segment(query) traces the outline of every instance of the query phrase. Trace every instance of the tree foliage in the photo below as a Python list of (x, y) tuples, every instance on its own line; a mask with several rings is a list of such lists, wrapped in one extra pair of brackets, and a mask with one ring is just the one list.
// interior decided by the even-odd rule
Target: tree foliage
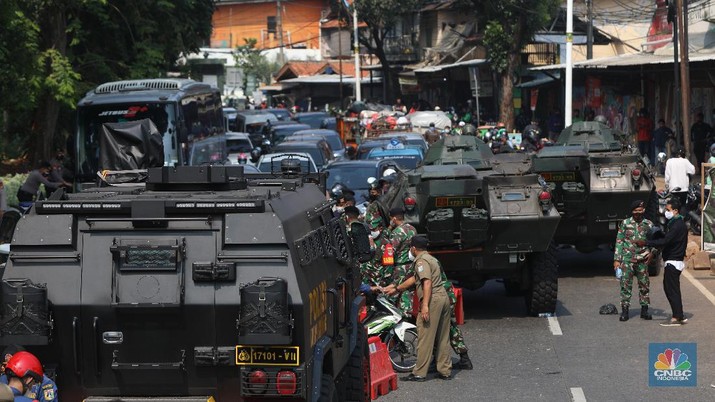
[(513, 125), (514, 115), (512, 103), (513, 89), (513, 78), (518, 71), (521, 59), (520, 55), (525, 46), (533, 39), (535, 33), (546, 25), (557, 12), (561, 4), (561, 0), (506, 0), (492, 1), (472, 0), (479, 16), (482, 18), (485, 27), (483, 40), (492, 69), (499, 75), (501, 80), (500, 118), (510, 130)]
[(272, 78), (273, 73), (277, 72), (280, 66), (277, 63), (271, 62), (262, 54), (260, 50), (256, 48), (257, 43), (257, 39), (253, 38), (243, 38), (245, 44), (236, 47), (234, 57), (237, 67), (242, 69), (244, 76), (244, 80), (250, 75), (255, 76), (259, 82), (270, 83)]
[(354, 0), (353, 5), (357, 11), (358, 18), (367, 25), (367, 29), (360, 31), (359, 42), (378, 58), (382, 66), (383, 76), (388, 89), (392, 93), (390, 98), (398, 97), (400, 92), (399, 84), (387, 58), (385, 50), (385, 40), (391, 30), (402, 16), (417, 11), (425, 0)]
[(37, 159), (50, 157), (55, 147), (64, 146), (64, 137), (72, 132), (71, 112), (78, 100), (85, 91), (103, 82), (120, 79), (155, 77), (164, 76), (174, 65), (181, 53), (196, 51), (210, 38), (214, 0), (3, 0), (0, 11), (0, 55), (0, 93), (11, 93), (15, 96), (0, 98), (0, 110), (4, 118), (0, 130), (0, 146), (10, 143), (10, 139), (27, 138), (26, 146), (35, 150), (33, 157)]

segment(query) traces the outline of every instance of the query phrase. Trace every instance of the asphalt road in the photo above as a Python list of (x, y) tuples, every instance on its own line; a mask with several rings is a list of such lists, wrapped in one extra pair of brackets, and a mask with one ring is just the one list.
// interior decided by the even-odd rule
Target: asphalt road
[[(502, 284), (492, 280), (484, 288), (464, 293), (466, 323), (461, 326), (474, 364), (473, 371), (454, 371), (454, 380), (448, 381), (438, 380), (433, 373), (427, 382), (415, 383), (399, 380), (397, 390), (377, 399), (384, 401), (639, 401), (666, 399), (696, 401), (714, 401), (715, 395), (715, 334), (715, 305), (683, 275), (681, 281), (685, 311), (690, 323), (680, 327), (663, 327), (657, 324), (670, 317), (670, 309), (662, 289), (662, 275), (652, 279), (651, 308), (654, 315), (653, 322), (638, 319), (637, 290), (632, 301), (631, 320), (621, 323), (616, 315), (599, 315), (599, 306), (608, 303), (619, 305), (618, 282), (612, 275), (612, 253), (605, 250), (583, 255), (571, 249), (559, 251), (560, 278), (559, 283), (559, 301), (555, 319), (525, 316), (523, 298), (506, 296)], [(649, 387), (649, 343), (665, 343), (670, 342), (697, 342), (697, 387)], [(715, 294), (715, 277), (695, 271), (696, 281)], [(397, 374), (400, 379), (406, 374)]]

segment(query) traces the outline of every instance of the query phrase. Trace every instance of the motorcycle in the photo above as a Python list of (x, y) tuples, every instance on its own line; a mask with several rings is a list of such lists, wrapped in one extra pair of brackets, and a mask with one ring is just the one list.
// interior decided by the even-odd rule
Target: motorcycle
[(405, 320), (401, 312), (383, 295), (378, 295), (369, 310), (365, 320), (368, 336), (379, 336), (381, 340), (387, 347), (389, 355), (393, 368), (399, 372), (409, 372), (415, 367), (417, 359), (417, 331), (415, 325)]
[[(701, 234), (701, 211), (700, 207), (701, 201), (701, 185), (698, 183), (693, 185), (689, 186), (686, 196), (686, 202), (683, 206), (684, 212), (683, 217), (686, 223), (693, 234), (697, 235)], [(672, 191), (664, 190), (657, 191), (658, 199), (658, 223), (663, 229), (667, 223), (665, 216), (666, 205), (674, 192), (680, 192), (679, 186)]]

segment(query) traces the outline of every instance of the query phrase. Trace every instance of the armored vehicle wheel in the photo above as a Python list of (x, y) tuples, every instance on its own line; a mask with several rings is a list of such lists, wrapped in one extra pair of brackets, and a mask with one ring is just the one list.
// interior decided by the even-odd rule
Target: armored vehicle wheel
[(342, 375), (344, 395), (341, 395), (341, 400), (359, 402), (365, 402), (370, 400), (370, 396), (368, 392), (370, 383), (370, 367), (367, 342), (367, 337), (365, 329), (363, 325), (359, 323), (357, 331), (357, 339), (356, 346), (351, 355)]
[(558, 266), (556, 256), (556, 248), (554, 243), (552, 242), (547, 250), (541, 253), (537, 253), (531, 258), (530, 263), (531, 284), (525, 298), (528, 311), (530, 315), (537, 315), (543, 313), (554, 313), (556, 306), (558, 286)]
[(332, 375), (328, 374), (323, 374), (321, 380), (321, 391), (320, 396), (317, 402), (339, 402), (338, 394), (336, 390), (335, 383)]

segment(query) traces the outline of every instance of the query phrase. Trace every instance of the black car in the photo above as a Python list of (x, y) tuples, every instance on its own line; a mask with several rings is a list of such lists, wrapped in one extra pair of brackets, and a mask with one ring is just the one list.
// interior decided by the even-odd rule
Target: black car
[(369, 177), (381, 178), (386, 169), (390, 168), (396, 170), (398, 169), (398, 164), (394, 161), (387, 158), (382, 160), (355, 160), (337, 161), (332, 163), (325, 168), (325, 171), (330, 173), (327, 179), (327, 188), (329, 189), (339, 183), (354, 191), (355, 191), (356, 205), (367, 201), (369, 186), (367, 180)]
[(331, 147), (335, 158), (340, 158), (344, 155), (345, 147), (337, 131), (325, 129), (308, 129), (295, 132), (285, 139), (293, 141), (297, 138), (308, 138), (312, 136), (323, 137)]
[(266, 135), (265, 133), (266, 138), (270, 140), (272, 145), (274, 146), (283, 142), (286, 137), (298, 131), (310, 129), (310, 126), (306, 124), (301, 124), (295, 121), (281, 121), (270, 125), (265, 127)]
[(267, 109), (263, 109), (261, 110), (266, 111), (272, 113), (281, 121), (286, 121), (291, 120), (291, 114), (289, 110), (284, 108), (269, 108)]
[(322, 128), (322, 124), (324, 119), (332, 117), (328, 113), (324, 112), (304, 112), (300, 113), (296, 113), (292, 119), (304, 124), (308, 124), (311, 128), (318, 129)]

